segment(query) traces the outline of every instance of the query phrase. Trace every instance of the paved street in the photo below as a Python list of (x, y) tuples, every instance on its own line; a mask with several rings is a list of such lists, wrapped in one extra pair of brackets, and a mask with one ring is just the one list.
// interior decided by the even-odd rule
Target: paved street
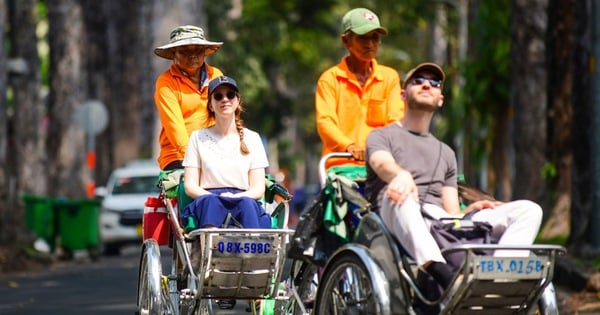
[[(91, 315), (134, 315), (136, 304), (137, 276), (139, 260), (139, 250), (136, 246), (125, 250), (121, 257), (102, 257), (98, 262), (92, 262), (85, 258), (73, 261), (59, 262), (49, 270), (26, 273), (0, 274), (0, 315), (78, 315), (82, 314)], [(248, 304), (244, 301), (238, 301), (234, 310), (218, 311), (217, 314), (250, 314), (245, 311)], [(167, 258), (168, 251), (164, 253), (163, 258)]]
[(98, 262), (92, 262), (85, 258), (66, 262), (58, 262), (48, 270), (14, 274), (0, 275), (0, 314), (13, 315), (19, 314), (36, 315), (82, 314), (103, 315), (133, 314), (135, 309), (137, 274), (139, 255), (137, 250), (130, 250), (120, 257), (102, 257)]

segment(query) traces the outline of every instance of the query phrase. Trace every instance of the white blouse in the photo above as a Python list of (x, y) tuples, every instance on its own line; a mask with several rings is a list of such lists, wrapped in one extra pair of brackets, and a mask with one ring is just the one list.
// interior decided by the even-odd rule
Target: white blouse
[(242, 154), (240, 148), (240, 140), (237, 134), (224, 137), (213, 134), (208, 128), (192, 131), (182, 166), (187, 167), (196, 167), (201, 168), (200, 185), (204, 189), (229, 187), (244, 190), (249, 189), (249, 181), (248, 174), (250, 170), (260, 168), (265, 168), (269, 166), (264, 146), (258, 133), (244, 127), (244, 140), (250, 153), (246, 155)]

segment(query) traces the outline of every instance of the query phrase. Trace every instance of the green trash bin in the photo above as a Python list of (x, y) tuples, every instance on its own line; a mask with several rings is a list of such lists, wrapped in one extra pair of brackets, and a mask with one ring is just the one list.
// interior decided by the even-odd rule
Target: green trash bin
[(27, 228), (31, 229), (38, 237), (44, 239), (50, 246), (52, 250), (54, 249), (56, 234), (56, 224), (55, 215), (53, 207), (54, 200), (52, 198), (40, 197), (29, 195), (23, 195), (22, 198), (25, 204), (25, 221)]
[(62, 248), (67, 251), (84, 250), (91, 250), (98, 249), (100, 244), (99, 229), (99, 216), (100, 202), (92, 199), (71, 200), (63, 199), (55, 199), (54, 205), (57, 212), (59, 234)]

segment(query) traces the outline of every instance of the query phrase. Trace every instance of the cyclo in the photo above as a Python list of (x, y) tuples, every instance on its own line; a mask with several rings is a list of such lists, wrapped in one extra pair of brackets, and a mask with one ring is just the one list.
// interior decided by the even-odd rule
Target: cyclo
[(170, 265), (165, 274), (161, 261), (161, 249), (156, 239), (148, 238), (143, 242), (139, 268), (137, 292), (137, 314), (215, 314), (217, 308), (213, 302), (217, 299), (241, 299), (248, 300), (252, 314), (265, 314), (270, 313), (281, 314), (288, 297), (281, 279), (286, 253), (286, 247), (293, 230), (288, 229), (289, 201), (291, 197), (288, 191), (268, 176), (265, 196), (262, 201), (266, 211), (272, 216), (273, 229), (215, 228), (202, 228), (186, 231), (181, 225), (179, 213), (191, 200), (184, 192), (182, 170), (161, 172), (159, 182), (162, 191), (159, 198), (165, 206), (170, 232), (169, 248), (171, 253)]
[[(435, 284), (426, 286), (418, 278), (418, 267), (391, 234), (376, 212), (371, 211), (369, 203), (364, 199), (357, 198), (355, 191), (359, 190), (365, 179), (355, 174), (350, 178), (325, 168), (325, 160), (332, 158), (352, 158), (349, 153), (333, 153), (323, 157), (318, 165), (322, 189), (315, 203), (302, 214), (300, 221), (311, 222), (305, 232), (295, 234), (290, 245), (290, 256), (293, 260), (291, 271), (291, 294), (295, 297), (289, 301), (295, 314), (471, 314), (558, 314), (558, 307), (552, 281), (556, 256), (565, 253), (565, 248), (556, 245), (502, 246), (495, 244), (464, 244), (442, 249), (444, 255), (458, 252), (465, 253), (465, 259), (448, 290), (442, 291)], [(341, 227), (335, 225), (342, 225), (341, 229), (353, 233), (335, 250), (328, 242), (332, 237), (330, 232)], [(527, 257), (497, 257), (490, 254), (499, 249), (528, 250), (531, 254)]]

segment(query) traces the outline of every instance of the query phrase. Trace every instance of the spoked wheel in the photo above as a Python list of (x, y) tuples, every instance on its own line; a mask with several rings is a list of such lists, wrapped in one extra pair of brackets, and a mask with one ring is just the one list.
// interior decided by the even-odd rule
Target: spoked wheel
[(144, 245), (140, 262), (138, 278), (137, 306), (138, 314), (143, 315), (147, 315), (164, 314), (166, 304), (163, 298), (162, 293), (161, 281), (162, 275), (162, 268), (160, 258), (160, 252), (158, 244), (152, 240), (148, 240)]
[(382, 314), (382, 308), (374, 291), (374, 286), (371, 282), (368, 271), (360, 259), (354, 255), (344, 255), (339, 257), (328, 266), (321, 279), (317, 297), (316, 314), (328, 314), (332, 315), (341, 314)]
[(291, 279), (293, 283), (295, 291), (294, 295), (290, 297), (286, 314), (300, 315), (307, 314), (311, 314), (316, 299), (318, 284), (318, 275), (319, 267), (316, 265), (296, 260), (292, 264), (291, 268), (292, 272)]
[(556, 296), (555, 288), (551, 282), (544, 290), (542, 295), (538, 301), (536, 310), (534, 314), (539, 315), (558, 315), (559, 313), (558, 306), (558, 302)]
[(213, 300), (209, 299), (201, 299), (199, 303), (198, 313), (197, 311), (196, 314), (199, 315), (208, 315), (215, 314), (217, 313), (213, 310), (213, 306), (212, 304)]

